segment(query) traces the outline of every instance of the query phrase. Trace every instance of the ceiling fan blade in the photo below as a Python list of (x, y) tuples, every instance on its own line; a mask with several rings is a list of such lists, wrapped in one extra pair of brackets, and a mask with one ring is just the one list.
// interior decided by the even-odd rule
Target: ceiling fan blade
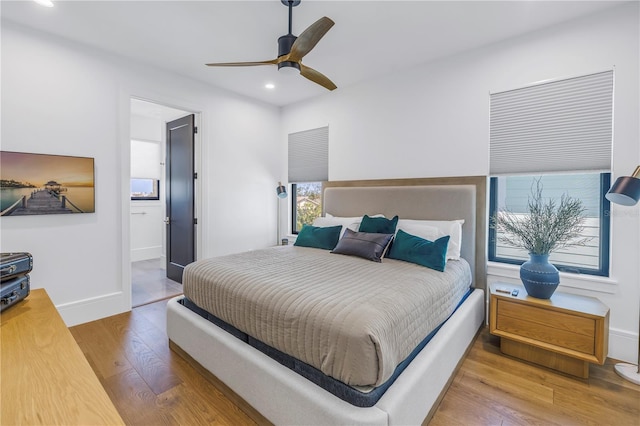
[(336, 89), (337, 87), (331, 80), (319, 72), (315, 70), (300, 63), (300, 74), (304, 77), (322, 86), (331, 91)]
[(288, 60), (294, 62), (298, 62), (315, 47), (318, 42), (328, 31), (334, 24), (334, 21), (327, 17), (322, 17), (302, 32), (297, 38), (293, 44), (290, 52), (288, 56)]
[(219, 63), (211, 63), (205, 64), (208, 66), (227, 66), (231, 67), (238, 66), (251, 66), (270, 65), (274, 65), (278, 63), (278, 59), (275, 59), (271, 60), (264, 61), (248, 62), (241, 62)]

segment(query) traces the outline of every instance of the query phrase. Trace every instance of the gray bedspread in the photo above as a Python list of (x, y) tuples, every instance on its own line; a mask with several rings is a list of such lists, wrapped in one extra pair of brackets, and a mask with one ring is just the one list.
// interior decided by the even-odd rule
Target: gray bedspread
[(352, 386), (378, 386), (386, 381), (400, 362), (407, 357), (420, 341), (451, 314), (471, 284), (471, 272), (466, 260), (448, 261), (444, 272), (435, 271), (422, 266), (391, 259), (378, 263), (351, 256), (333, 254), (325, 250), (292, 246), (283, 246), (201, 260), (186, 266), (183, 280), (184, 294), (197, 305), (249, 335), (320, 370), (325, 374)]

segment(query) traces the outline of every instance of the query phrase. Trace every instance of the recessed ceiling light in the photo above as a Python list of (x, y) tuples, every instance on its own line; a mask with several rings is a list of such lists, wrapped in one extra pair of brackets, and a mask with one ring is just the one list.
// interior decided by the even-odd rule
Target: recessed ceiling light
[(54, 5), (52, 1), (50, 0), (33, 0), (37, 3), (43, 6), (48, 7), (53, 7)]
[(275, 84), (271, 83), (267, 83), (266, 85), (265, 83), (265, 88), (268, 89), (273, 89), (275, 88)]

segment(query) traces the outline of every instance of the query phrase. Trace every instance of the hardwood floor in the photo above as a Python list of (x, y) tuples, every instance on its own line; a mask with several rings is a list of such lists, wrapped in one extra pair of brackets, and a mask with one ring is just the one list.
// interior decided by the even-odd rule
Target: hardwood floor
[(166, 269), (162, 268), (161, 259), (154, 259), (139, 261), (131, 263), (132, 291), (132, 306), (135, 307), (165, 299), (182, 294), (182, 285), (166, 277)]
[[(618, 425), (640, 425), (640, 388), (618, 377), (613, 370), (613, 362), (608, 360), (604, 366), (590, 365), (590, 379), (578, 379), (501, 355), (498, 340), (484, 329), (477, 338), (429, 424), (434, 425)], [(134, 308), (131, 312), (72, 327), (71, 331), (125, 422), (130, 425), (244, 425), (255, 423), (180, 357), (169, 349), (166, 334), (166, 300)]]
[(72, 327), (70, 330), (127, 425), (245, 425), (254, 423), (185, 361), (169, 349), (166, 331), (166, 300), (135, 308), (130, 312)]
[(580, 379), (503, 355), (499, 348), (499, 338), (490, 335), (486, 327), (478, 336), (431, 421), (430, 425), (602, 425), (640, 426), (640, 387), (622, 379), (613, 371), (614, 360), (608, 359), (603, 366), (590, 364), (590, 378)]

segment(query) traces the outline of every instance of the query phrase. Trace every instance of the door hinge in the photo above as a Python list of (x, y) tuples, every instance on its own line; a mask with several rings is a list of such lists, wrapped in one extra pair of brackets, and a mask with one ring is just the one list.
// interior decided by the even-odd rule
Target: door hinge
[(198, 176), (197, 172), (194, 172), (193, 178), (196, 179), (198, 178)]
[(198, 132), (198, 128), (194, 126), (194, 134), (197, 134)]
[(197, 218), (194, 218), (194, 225), (197, 225), (198, 223), (198, 222)]

